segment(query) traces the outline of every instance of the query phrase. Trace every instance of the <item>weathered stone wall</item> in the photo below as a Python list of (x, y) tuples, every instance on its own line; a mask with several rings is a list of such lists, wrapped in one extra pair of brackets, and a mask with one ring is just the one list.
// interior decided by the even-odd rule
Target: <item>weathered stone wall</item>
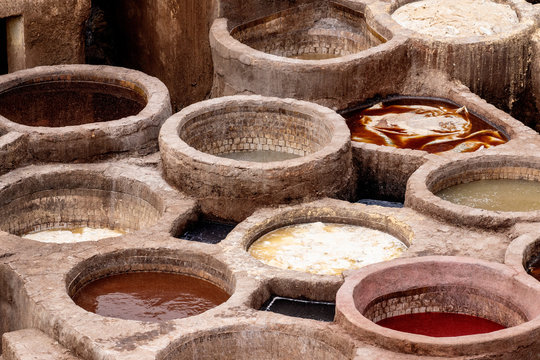
[(116, 0), (106, 5), (105, 12), (113, 12), (105, 15), (106, 19), (113, 19), (114, 23), (107, 24), (112, 30), (114, 45), (118, 47), (114, 66), (118, 65), (143, 71), (162, 80), (170, 90), (174, 110), (204, 99), (210, 90), (212, 82), (212, 63), (208, 35), (209, 28), (214, 18), (215, 0), (204, 1), (192, 0), (143, 0), (139, 1), (125, 0)]
[(90, 0), (0, 0), (0, 18), (4, 18), (22, 15), (24, 39), (17, 39), (24, 42), (24, 55), (20, 56), (21, 62), (9, 71), (43, 65), (49, 65), (65, 63), (77, 63), (84, 62), (84, 46), (83, 35), (84, 23), (90, 12)]

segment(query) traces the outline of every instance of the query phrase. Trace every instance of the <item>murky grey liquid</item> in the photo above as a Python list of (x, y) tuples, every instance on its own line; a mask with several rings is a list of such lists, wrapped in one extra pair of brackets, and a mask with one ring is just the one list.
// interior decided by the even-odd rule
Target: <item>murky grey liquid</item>
[(498, 211), (529, 211), (540, 210), (540, 182), (523, 180), (499, 179), (495, 180), (483, 180), (452, 186), (435, 194), (445, 200), (458, 204), (487, 210)]
[(276, 151), (266, 150), (255, 150), (257, 151), (241, 152), (236, 152), (223, 154), (219, 154), (218, 156), (230, 159), (236, 160), (256, 162), (267, 162), (282, 161), (296, 158), (300, 157), (299, 155)]
[(309, 60), (323, 60), (336, 58), (341, 56), (342, 55), (333, 54), (329, 54), (309, 53), (305, 53), (297, 55), (291, 56), (289, 57), (294, 59)]

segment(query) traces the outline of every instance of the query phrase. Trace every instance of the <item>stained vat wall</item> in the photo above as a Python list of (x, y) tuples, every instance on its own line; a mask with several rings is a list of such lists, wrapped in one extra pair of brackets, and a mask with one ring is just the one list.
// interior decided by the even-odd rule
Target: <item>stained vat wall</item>
[[(212, 63), (208, 36), (209, 28), (217, 12), (216, 0), (141, 0), (137, 1), (127, 0), (92, 0), (93, 10), (86, 27), (87, 59), (89, 63), (97, 63), (121, 66), (139, 70), (162, 80), (170, 90), (173, 109), (178, 110), (185, 106), (204, 99), (210, 90), (212, 83)], [(98, 41), (97, 48), (93, 41)]]

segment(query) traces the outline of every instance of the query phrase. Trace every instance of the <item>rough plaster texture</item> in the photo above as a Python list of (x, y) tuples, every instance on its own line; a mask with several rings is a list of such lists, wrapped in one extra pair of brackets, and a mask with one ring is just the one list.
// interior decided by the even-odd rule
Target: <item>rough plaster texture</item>
[[(111, 84), (132, 90), (146, 99), (146, 105), (138, 114), (123, 118), (102, 123), (93, 123), (61, 127), (31, 126), (17, 123), (0, 115), (0, 132), (8, 134), (13, 133), (11, 142), (3, 147), (0, 153), (0, 164), (5, 163), (7, 168), (13, 168), (14, 159), (12, 154), (23, 148), (30, 160), (20, 156), (19, 163), (28, 160), (64, 162), (89, 160), (93, 158), (106, 156), (116, 153), (152, 152), (156, 150), (156, 140), (161, 124), (172, 114), (168, 90), (159, 80), (137, 71), (117, 67), (82, 65), (59, 65), (57, 66), (38, 67), (9, 74), (0, 78), (0, 91), (37, 82), (57, 81), (59, 82), (72, 80)], [(15, 139), (17, 133), (25, 138)]]

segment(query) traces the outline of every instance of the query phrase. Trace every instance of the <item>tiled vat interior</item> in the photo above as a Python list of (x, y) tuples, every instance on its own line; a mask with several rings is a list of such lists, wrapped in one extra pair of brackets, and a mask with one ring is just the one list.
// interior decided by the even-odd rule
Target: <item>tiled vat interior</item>
[(2, 220), (0, 228), (4, 231), (17, 235), (21, 235), (31, 232), (56, 228), (99, 227), (123, 230), (129, 232), (153, 225), (158, 221), (163, 211), (162, 200), (148, 186), (125, 179), (115, 179), (105, 178), (96, 172), (81, 172), (69, 174), (65, 173), (51, 172), (38, 180), (30, 178), (24, 179), (21, 183), (2, 188)]
[[(502, 178), (540, 180), (536, 157), (540, 146), (540, 138), (534, 129), (539, 119), (523, 120), (530, 129), (489, 103), (517, 114), (507, 103), (518, 105), (529, 98), (518, 92), (499, 91), (497, 79), (486, 79), (478, 67), (493, 68), (471, 56), (469, 72), (457, 75), (440, 64), (425, 63), (424, 52), (439, 51), (443, 62), (445, 48), (403, 34), (388, 18), (388, 12), (407, 1), (223, 1), (212, 4), (136, 4), (128, 15), (132, 24), (140, 24), (129, 39), (132, 58), (121, 62), (158, 78), (168, 85), (176, 111), (212, 95), (211, 46), (220, 46), (205, 36), (216, 16), (227, 18), (230, 34), (241, 43), (294, 67), (268, 66), (261, 85), (288, 95), (318, 79), (330, 92), (355, 94), (339, 103), (320, 95), (316, 101), (339, 109), (377, 97), (401, 94), (446, 98), (487, 119), (511, 138), (508, 144), (469, 155), (449, 153), (438, 156), (350, 143), (338, 148), (344, 167), (331, 168), (330, 162), (309, 164), (297, 173), (283, 164), (238, 166), (228, 159), (223, 182), (247, 196), (234, 205), (246, 211), (232, 220), (221, 220), (216, 208), (226, 212), (233, 206), (228, 199), (217, 201), (217, 184), (210, 185), (214, 192), (199, 196), (182, 189), (173, 193), (164, 179), (166, 171), (184, 179), (192, 174), (178, 170), (179, 162), (166, 164), (157, 148), (156, 134), (168, 116), (150, 124), (131, 125), (112, 131), (111, 141), (124, 147), (113, 154), (85, 156), (76, 151), (81, 147), (98, 150), (103, 144), (91, 140), (110, 127), (107, 122), (83, 125), (81, 132), (69, 136), (83, 139), (82, 145), (65, 145), (57, 135), (67, 130), (60, 121), (54, 133), (43, 135), (28, 157), (27, 136), (0, 124), (0, 332), (5, 333), (2, 360), (51, 359), (250, 359), (350, 359), (423, 358), (429, 351), (423, 342), (400, 347), (373, 340), (363, 324), (350, 326), (338, 320), (326, 322), (293, 317), (259, 309), (274, 296), (332, 303), (344, 282), (358, 272), (346, 272), (341, 276), (308, 274), (272, 268), (250, 257), (246, 250), (262, 234), (285, 225), (318, 221), (345, 223), (371, 227), (395, 235), (409, 247), (398, 262), (434, 255), (468, 256), (469, 261), (504, 263), (504, 251), (512, 239), (537, 236), (538, 219), (500, 220), (494, 228), (488, 220), (460, 224), (430, 208), (406, 202), (403, 210), (328, 199), (306, 203), (326, 196), (349, 200), (361, 198), (403, 200), (407, 179), (423, 164), (439, 164), (442, 170), (428, 180), (431, 192), (468, 180)], [(475, 280), (485, 275), (473, 265), (467, 274), (445, 277), (433, 268), (418, 278), (440, 279), (420, 286), (401, 287), (402, 282), (415, 279), (399, 271), (389, 272), (395, 261), (373, 265), (386, 275), (357, 292), (358, 299), (366, 289), (382, 291), (358, 309), (366, 322), (414, 312), (445, 311), (481, 316), (511, 327), (500, 334), (485, 335), (473, 352), (459, 351), (474, 342), (441, 346), (433, 356), (466, 359), (534, 359), (540, 351), (538, 300), (539, 284), (523, 277), (523, 266), (539, 247), (536, 241), (523, 252), (522, 269), (496, 263), (503, 276), (484, 277), (484, 285)], [(213, 155), (259, 150), (272, 150), (313, 158), (332, 141), (333, 125), (315, 111), (299, 108), (294, 98), (287, 109), (238, 104), (219, 109), (206, 105), (176, 133), (198, 152)], [(151, 271), (185, 274), (209, 280), (232, 296), (227, 302), (204, 315), (153, 324), (101, 318), (78, 309), (69, 298), (86, 283), (115, 274)], [(0, 19), (13, 16), (25, 20), (26, 67), (85, 62), (80, 25), (87, 21), (92, 1), (83, 0), (79, 8), (52, 0), (43, 3), (66, 18), (37, 17), (17, 0), (7, 10), (0, 4)], [(249, 191), (237, 179), (248, 171), (274, 166), (305, 181), (291, 186), (272, 172), (270, 178), (278, 187), (300, 189), (311, 179), (316, 188), (324, 180), (331, 184), (343, 179), (343, 194), (314, 194), (294, 198), (286, 196), (269, 206), (258, 206), (254, 191), (267, 191), (271, 180), (251, 179)], [(125, 236), (80, 244), (43, 244), (19, 238), (24, 232), (66, 226), (104, 226), (129, 230)], [(526, 88), (540, 91), (533, 76), (527, 75), (539, 60), (529, 48), (494, 44), (490, 51), (501, 52), (522, 62), (508, 67), (508, 77), (530, 81)], [(225, 75), (248, 81), (252, 78), (248, 70), (262, 59), (226, 49), (228, 56), (238, 57), (241, 67), (214, 74), (216, 80)], [(147, 92), (123, 75), (120, 80), (102, 79), (113, 89), (126, 86), (139, 100), (164, 91), (154, 88)], [(190, 189), (199, 189), (216, 179), (217, 160), (195, 168), (203, 177), (188, 182)], [(230, 226), (215, 240), (203, 241), (205, 226), (216, 221)], [(283, 58), (313, 54), (337, 55), (341, 59), (305, 62)], [(525, 23), (540, 11), (523, 0), (510, 0), (518, 5)], [(50, 163), (58, 161), (104, 166), (98, 170), (62, 168)], [(46, 143), (57, 144), (73, 157), (66, 161), (42, 147)], [(78, 81), (77, 68), (59, 77), (39, 78), (34, 81)], [(230, 87), (222, 94), (267, 95), (248, 87)], [(149, 148), (137, 148), (142, 130), (150, 131)], [(467, 84), (474, 92), (455, 82), (453, 76), (466, 81), (472, 73), (481, 80)], [(522, 296), (515, 304), (512, 277), (528, 283), (515, 292)], [(59, 40), (52, 43), (47, 32), (36, 31), (36, 26), (49, 29)], [(273, 84), (284, 71), (291, 83)], [(506, 351), (513, 342), (524, 345), (514, 354)], [(528, 43), (531, 33), (522, 32), (518, 44)], [(122, 176), (125, 166), (135, 167), (128, 177)], [(456, 159), (464, 161), (458, 166), (443, 167)], [(403, 62), (403, 68), (390, 66), (392, 61)], [(127, 2), (116, 9), (131, 9)], [(121, 136), (129, 130), (135, 137)], [(462, 47), (455, 54), (468, 54)], [(119, 29), (123, 36), (131, 29)]]
[(255, 49), (269, 54), (287, 57), (310, 54), (325, 54), (339, 56), (350, 55), (380, 44), (386, 40), (368, 25), (363, 14), (334, 2), (319, 1), (305, 5), (301, 5), (236, 27), (231, 30), (231, 35), (239, 41)]
[(213, 155), (218, 155), (236, 152), (260, 150), (268, 150), (289, 153), (302, 156), (318, 151), (331, 140), (332, 127), (304, 114), (284, 110), (268, 111), (250, 106), (243, 107), (237, 108), (226, 108), (207, 113), (193, 118), (180, 129), (179, 134), (180, 138), (188, 144), (198, 150)]

